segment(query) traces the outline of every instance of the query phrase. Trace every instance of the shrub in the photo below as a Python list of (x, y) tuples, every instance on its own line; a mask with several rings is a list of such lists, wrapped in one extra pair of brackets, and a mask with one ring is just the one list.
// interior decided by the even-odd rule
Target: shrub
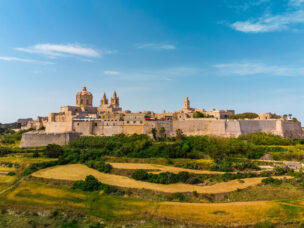
[(17, 174), (15, 172), (11, 171), (6, 174), (9, 176), (15, 176)]
[(94, 176), (90, 175), (86, 177), (87, 178), (83, 181), (78, 181), (73, 184), (72, 189), (78, 189), (84, 191), (98, 191), (102, 190), (107, 194), (114, 193), (122, 195), (123, 193), (123, 192), (112, 186), (99, 182)]
[(88, 175), (87, 177), (86, 175), (85, 181), (78, 181), (74, 183), (72, 188), (75, 189), (79, 189), (83, 191), (99, 191), (101, 188), (101, 184), (94, 176), (90, 175)]
[(132, 174), (132, 178), (136, 180), (144, 180), (148, 179), (149, 175), (145, 170), (137, 170)]
[(56, 144), (50, 144), (46, 147), (45, 151), (45, 155), (50, 158), (57, 158), (63, 154), (63, 148), (60, 146)]
[(268, 177), (264, 179), (263, 178), (262, 183), (266, 185), (267, 184), (271, 184), (278, 185), (282, 184), (282, 180), (273, 178), (272, 177)]

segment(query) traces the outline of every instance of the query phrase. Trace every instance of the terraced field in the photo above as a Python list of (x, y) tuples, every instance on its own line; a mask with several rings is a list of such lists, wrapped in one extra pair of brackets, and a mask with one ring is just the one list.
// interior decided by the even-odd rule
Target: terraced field
[(136, 180), (123, 176), (111, 174), (102, 173), (81, 164), (73, 164), (71, 165), (57, 166), (41, 170), (36, 172), (32, 174), (32, 176), (41, 178), (61, 180), (72, 180), (70, 181), (83, 180), (88, 175), (92, 175), (99, 179), (103, 183), (115, 186), (127, 188), (146, 189), (156, 191), (169, 193), (186, 192), (191, 192), (195, 191), (198, 193), (212, 194), (229, 192), (247, 188), (247, 187), (256, 185), (260, 183), (263, 178), (251, 178), (241, 179), (244, 181), (234, 180), (215, 184), (211, 186), (202, 186), (186, 184), (179, 183), (166, 185), (150, 183)]
[(6, 163), (23, 164), (28, 164), (44, 162), (53, 161), (58, 159), (49, 158), (47, 158), (41, 157), (42, 158), (25, 157), (0, 157), (0, 163)]
[(149, 172), (153, 173), (158, 174), (156, 173), (167, 172), (178, 173), (184, 171), (197, 174), (223, 174), (223, 172), (210, 171), (206, 170), (200, 170), (188, 169), (170, 166), (161, 165), (157, 164), (139, 163), (114, 163), (110, 162), (109, 164), (111, 164), (113, 168), (121, 169), (136, 170), (140, 169), (145, 170), (152, 170)]
[(184, 224), (203, 224), (206, 226), (216, 225), (235, 226), (241, 226), (248, 225), (267, 220), (273, 222), (302, 220), (304, 210), (302, 201), (258, 201), (244, 202), (222, 203), (191, 203), (169, 202), (153, 202), (139, 199), (84, 192), (76, 192), (65, 186), (48, 185), (43, 183), (38, 183), (31, 181), (26, 181), (7, 194), (6, 199), (10, 203), (24, 205), (36, 205), (36, 207), (49, 208), (55, 207), (66, 208), (89, 209), (93, 211), (109, 221), (121, 220), (119, 221), (126, 221), (135, 218), (149, 220), (151, 219), (173, 221)]

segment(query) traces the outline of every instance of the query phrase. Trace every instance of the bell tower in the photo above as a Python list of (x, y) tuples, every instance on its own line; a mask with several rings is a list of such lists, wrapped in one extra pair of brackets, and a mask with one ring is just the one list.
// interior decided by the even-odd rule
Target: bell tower
[(190, 108), (190, 102), (188, 96), (185, 98), (184, 104), (184, 108), (185, 110), (189, 110)]
[(119, 108), (119, 96), (118, 98), (117, 94), (115, 90), (111, 99), (111, 106), (114, 108)]
[(105, 92), (101, 100), (100, 104), (101, 106), (108, 105), (108, 100), (106, 96), (106, 94)]

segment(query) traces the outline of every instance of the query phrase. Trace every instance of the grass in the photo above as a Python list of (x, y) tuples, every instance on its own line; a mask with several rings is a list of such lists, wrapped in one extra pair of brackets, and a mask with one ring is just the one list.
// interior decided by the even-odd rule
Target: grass
[(266, 185), (259, 185), (250, 187), (246, 189), (240, 190), (242, 191), (236, 191), (225, 194), (223, 197), (219, 197), (215, 199), (215, 202), (227, 202), (244, 201), (267, 200), (289, 199), (296, 198), (304, 198), (304, 193), (303, 189), (297, 187), (289, 183), (284, 182), (280, 185), (274, 185), (270, 184)]
[(16, 171), (16, 168), (3, 166), (0, 166), (0, 172), (11, 172)]
[(135, 170), (139, 169), (148, 170), (155, 170), (150, 172), (152, 173), (156, 173), (167, 172), (178, 173), (184, 171), (191, 173), (202, 174), (223, 174), (223, 172), (210, 171), (206, 170), (200, 170), (188, 169), (170, 166), (161, 165), (157, 164), (139, 163), (116, 163), (110, 162), (113, 168), (122, 169)]
[(79, 207), (86, 207), (84, 202), (87, 198), (85, 194), (71, 192), (69, 189), (62, 189), (54, 187), (49, 187), (42, 184), (38, 184), (33, 182), (26, 182), (15, 189), (7, 195), (7, 199), (9, 200), (26, 203), (31, 204), (36, 204), (58, 205), (62, 204), (66, 206)]
[(115, 186), (126, 188), (148, 189), (149, 190), (169, 193), (186, 192), (194, 192), (208, 194), (224, 193), (238, 190), (239, 189), (243, 189), (259, 184), (263, 178), (246, 178), (241, 182), (238, 180), (234, 180), (226, 182), (218, 183), (211, 186), (202, 186), (185, 184), (181, 183), (165, 185), (139, 181), (123, 176), (111, 174), (102, 173), (81, 164), (71, 164), (73, 165), (68, 165), (52, 167), (46, 169), (40, 170), (32, 174), (32, 176), (42, 178), (62, 180), (69, 180), (73, 181), (80, 180), (84, 180), (87, 175), (93, 175), (103, 183)]
[(108, 195), (101, 194), (97, 192), (90, 193), (71, 190), (69, 186), (51, 184), (35, 181), (25, 181), (5, 196), (1, 196), (0, 201), (0, 206), (4, 207), (12, 205), (16, 208), (23, 208), (41, 211), (67, 209), (74, 212), (72, 214), (84, 212), (89, 216), (99, 217), (103, 219), (109, 224), (115, 225), (124, 224), (129, 221), (138, 221), (145, 220), (148, 225), (157, 222), (156, 228), (162, 226), (161, 223), (166, 221), (176, 225), (181, 224), (188, 226), (192, 224), (196, 224), (208, 226), (244, 226), (258, 223), (267, 220), (273, 223), (298, 222), (303, 219), (304, 209), (304, 202), (300, 200), (264, 201), (237, 202), (227, 203), (191, 203), (169, 202), (155, 202), (133, 198), (127, 198), (122, 196)]
[(52, 161), (56, 160), (58, 159), (49, 158), (37, 157), (39, 158), (23, 157), (0, 157), (0, 163), (6, 163), (23, 164), (27, 164), (38, 163)]
[(10, 184), (14, 182), (16, 180), (16, 176), (10, 176), (4, 175), (0, 175), (0, 184)]
[(196, 164), (202, 169), (209, 169), (214, 165), (214, 161), (211, 159), (191, 159), (181, 158), (169, 159), (169, 160), (165, 158), (137, 158), (117, 157), (107, 156), (107, 161), (115, 163), (138, 163), (155, 164), (166, 165), (171, 164), (169, 165), (175, 166), (182, 167), (188, 164)]

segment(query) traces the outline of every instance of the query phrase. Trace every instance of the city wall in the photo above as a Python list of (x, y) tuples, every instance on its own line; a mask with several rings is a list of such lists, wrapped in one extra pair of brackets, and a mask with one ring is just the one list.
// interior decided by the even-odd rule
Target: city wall
[(59, 133), (51, 133), (31, 132), (27, 132), (29, 133), (24, 133), (22, 136), (20, 147), (35, 147), (46, 146), (49, 144), (57, 144), (62, 146), (66, 145), (70, 142), (79, 138), (81, 134), (73, 132)]
[(81, 136), (79, 135), (90, 135), (109, 136), (117, 134), (125, 134), (130, 135), (135, 133), (138, 134), (146, 134), (152, 137), (152, 129), (155, 128), (159, 130), (163, 127), (166, 131), (166, 135), (171, 137), (175, 135), (177, 129), (181, 129), (184, 135), (190, 136), (209, 135), (224, 137), (236, 137), (247, 134), (261, 132), (273, 134), (291, 138), (303, 138), (301, 123), (299, 122), (276, 120), (226, 120), (204, 119), (188, 119), (186, 120), (144, 121), (143, 123), (133, 124), (129, 124), (123, 121), (108, 122), (99, 121), (77, 122), (51, 122), (47, 124), (46, 131), (45, 133), (41, 133), (31, 132), (23, 134), (21, 142), (21, 147), (27, 147), (44, 146), (51, 144), (67, 145), (71, 141)]
[(261, 132), (273, 134), (291, 138), (298, 138), (302, 137), (302, 128), (300, 122), (277, 120), (227, 120), (205, 119), (189, 119), (185, 120), (145, 121), (143, 123), (129, 124), (124, 121), (99, 121), (77, 122), (51, 122), (47, 124), (46, 133), (59, 133), (70, 132), (70, 131), (82, 133), (82, 135), (100, 135), (109, 136), (117, 134), (146, 134), (152, 136), (152, 129), (154, 128), (159, 129), (163, 127), (165, 128), (167, 136), (175, 136), (176, 129), (181, 129), (185, 135), (211, 135), (223, 137), (236, 137), (247, 134)]

